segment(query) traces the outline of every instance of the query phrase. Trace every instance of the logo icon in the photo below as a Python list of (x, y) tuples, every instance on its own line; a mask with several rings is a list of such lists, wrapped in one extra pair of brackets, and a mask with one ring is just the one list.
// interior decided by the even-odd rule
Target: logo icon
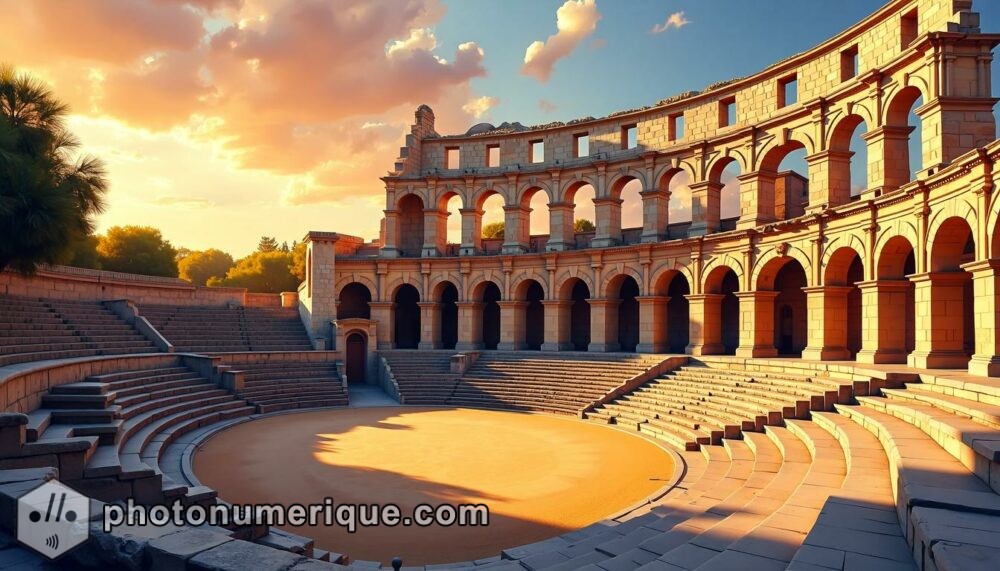
[(89, 536), (90, 499), (55, 481), (48, 481), (18, 499), (18, 511), (17, 540), (49, 559), (55, 559), (87, 540)]

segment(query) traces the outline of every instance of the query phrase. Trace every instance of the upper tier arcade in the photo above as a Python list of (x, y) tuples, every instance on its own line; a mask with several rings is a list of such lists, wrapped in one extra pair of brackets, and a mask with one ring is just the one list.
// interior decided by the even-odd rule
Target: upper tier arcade
[[(850, 139), (858, 130), (867, 145), (868, 165), (853, 165), (867, 171), (867, 189), (861, 197), (878, 197), (911, 181), (907, 117), (914, 104), (921, 123), (922, 175), (931, 174), (966, 152), (990, 143), (996, 136), (990, 81), (992, 50), (1000, 35), (981, 33), (971, 0), (895, 0), (848, 30), (810, 50), (781, 61), (752, 76), (716, 83), (701, 91), (671, 97), (644, 108), (618, 112), (607, 117), (528, 127), (518, 124), (476, 125), (463, 135), (443, 136), (435, 132), (433, 111), (425, 105), (416, 109), (416, 120), (392, 172), (385, 177), (387, 201), (381, 256), (391, 257), (485, 254), (481, 231), (484, 200), (497, 193), (504, 201), (506, 234), (500, 250), (508, 255), (533, 251), (563, 251), (581, 247), (573, 232), (574, 195), (584, 184), (593, 186), (597, 232), (582, 246), (601, 247), (697, 236), (729, 229), (747, 229), (844, 205), (852, 200)], [(686, 172), (691, 195), (691, 225), (674, 225), (667, 214), (671, 178)], [(621, 189), (634, 179), (642, 185), (642, 229), (623, 233), (621, 221)], [(722, 172), (731, 162), (739, 166), (739, 218), (728, 225), (721, 220)], [(540, 191), (548, 198), (550, 235), (534, 241), (529, 234), (530, 200)], [(461, 200), (462, 238), (457, 250), (447, 247), (447, 203), (456, 194)], [(804, 187), (778, 170), (783, 158), (804, 148), (809, 172)], [(581, 136), (588, 139), (586, 156), (578, 156)]]

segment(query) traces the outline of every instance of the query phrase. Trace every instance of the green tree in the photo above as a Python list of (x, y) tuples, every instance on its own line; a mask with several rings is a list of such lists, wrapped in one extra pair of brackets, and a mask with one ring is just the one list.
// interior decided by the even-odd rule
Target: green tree
[(99, 238), (94, 235), (87, 235), (73, 244), (72, 249), (72, 255), (67, 259), (65, 263), (74, 267), (93, 269), (102, 269), (101, 257), (97, 251), (97, 247), (99, 243)]
[(107, 270), (156, 276), (177, 277), (178, 273), (176, 258), (176, 251), (156, 228), (129, 225), (121, 227), (117, 226), (109, 229), (106, 235), (99, 240), (97, 250), (101, 257), (103, 269)]
[(574, 220), (574, 232), (592, 232), (597, 230), (593, 222), (587, 219), (581, 219), (583, 218)]
[(493, 238), (500, 239), (504, 238), (505, 228), (505, 223), (502, 221), (488, 224), (482, 227), (482, 238)]
[(246, 287), (250, 292), (269, 293), (279, 293), (283, 291), (295, 291), (299, 283), (299, 279), (291, 273), (291, 254), (276, 251), (272, 252), (256, 252), (237, 262), (224, 279), (213, 278), (208, 281), (208, 286), (219, 286)]
[(204, 286), (210, 278), (224, 278), (235, 263), (231, 255), (218, 249), (209, 249), (204, 251), (195, 251), (182, 258), (178, 262), (179, 277), (199, 286)]
[(259, 241), (257, 249), (257, 252), (273, 252), (278, 250), (278, 245), (276, 240), (274, 237), (262, 236)]
[(7, 268), (28, 275), (34, 273), (40, 264), (64, 263), (72, 259), (75, 245), (94, 231), (93, 217), (103, 211), (107, 184), (103, 162), (90, 156), (76, 157), (79, 143), (63, 124), (69, 110), (39, 81), (25, 74), (17, 74), (12, 67), (0, 64), (0, 237), (0, 270)]
[(297, 242), (293, 244), (291, 252), (292, 259), (291, 270), (292, 274), (298, 279), (300, 283), (305, 280), (306, 268), (306, 242), (299, 243)]

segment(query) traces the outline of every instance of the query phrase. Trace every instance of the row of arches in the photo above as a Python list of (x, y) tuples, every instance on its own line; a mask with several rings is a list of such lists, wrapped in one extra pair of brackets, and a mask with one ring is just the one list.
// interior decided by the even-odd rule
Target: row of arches
[[(629, 270), (604, 280), (596, 292), (590, 280), (571, 276), (550, 287), (542, 278), (525, 277), (515, 284), (506, 300), (498, 283), (484, 278), (463, 297), (460, 283), (448, 280), (437, 281), (424, 300), (416, 284), (402, 283), (390, 293), (392, 343), (397, 348), (494, 349), (690, 352), (705, 354), (786, 355), (885, 362), (901, 362), (961, 366), (976, 352), (976, 300), (969, 263), (975, 260), (977, 250), (971, 225), (963, 216), (952, 216), (934, 225), (924, 273), (917, 273), (916, 247), (904, 234), (887, 237), (872, 260), (875, 267), (866, 269), (864, 252), (848, 242), (832, 248), (822, 262), (821, 285), (810, 285), (810, 262), (792, 249), (764, 258), (753, 278), (751, 291), (741, 291), (742, 268), (723, 260), (706, 268), (700, 293), (694, 294), (686, 271), (664, 271), (646, 292)], [(353, 282), (340, 289), (337, 316), (370, 318), (372, 293), (364, 283)]]
[[(890, 190), (912, 180), (921, 166), (921, 120), (915, 111), (924, 102), (920, 88), (911, 85), (900, 90), (891, 98), (880, 127), (871, 131), (872, 119), (861, 105), (833, 121), (824, 152), (806, 134), (790, 131), (782, 142), (771, 138), (759, 141), (754, 165), (743, 150), (732, 149), (711, 160), (702, 174), (686, 161), (656, 171), (654, 180), (646, 180), (646, 173), (631, 170), (614, 176), (601, 196), (595, 190), (596, 183), (586, 176), (555, 188), (547, 182), (522, 184), (515, 188), (488, 187), (471, 189), (449, 187), (428, 197), (413, 191), (402, 196), (395, 205), (396, 247), (402, 255), (411, 256), (425, 254), (429, 244), (459, 244), (481, 251), (482, 228), (492, 222), (505, 222), (504, 242), (532, 248), (532, 236), (548, 236), (548, 249), (570, 249), (580, 246), (636, 243), (647, 238), (675, 238), (728, 228), (722, 221), (737, 218), (746, 226), (801, 216), (811, 201), (822, 197), (832, 206), (843, 204), (873, 185)], [(576, 238), (572, 223), (581, 218), (597, 223), (596, 242)], [(654, 208), (643, 205), (649, 191), (660, 195)], [(818, 185), (822, 192), (810, 197), (811, 185)], [(813, 173), (809, 161), (825, 163)]]

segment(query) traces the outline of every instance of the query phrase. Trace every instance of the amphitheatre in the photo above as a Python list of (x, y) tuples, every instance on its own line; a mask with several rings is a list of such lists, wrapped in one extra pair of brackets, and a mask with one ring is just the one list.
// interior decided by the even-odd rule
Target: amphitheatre
[[(433, 110), (423, 104), (384, 182), (386, 203), (379, 239), (369, 241), (328, 230), (306, 233), (306, 278), (296, 291), (265, 295), (228, 287), (195, 287), (184, 280), (51, 266), (30, 277), (0, 272), (0, 540), (14, 536), (16, 498), (53, 477), (90, 498), (95, 511), (104, 503), (320, 502), (326, 495), (356, 503), (481, 502), (491, 506), (491, 526), (344, 530), (238, 525), (99, 530), (61, 562), (98, 569), (379, 569), (399, 554), (408, 568), (549, 570), (906, 569), (995, 569), (1000, 557), (1000, 170), (990, 72), (1000, 35), (982, 31), (971, 0), (894, 0), (824, 43), (750, 75), (605, 117), (536, 126), (478, 124), (463, 134), (438, 134)], [(43, 568), (41, 557), (7, 540), (0, 541), (0, 567)], [(671, 181), (684, 176), (691, 191), (690, 221), (670, 220)], [(503, 201), (504, 238), (482, 238), (484, 202)], [(723, 217), (723, 171), (739, 167), (739, 213)], [(575, 232), (573, 214), (584, 189), (594, 194), (595, 230)], [(642, 227), (622, 228), (625, 186), (640, 187)], [(532, 199), (541, 194), (547, 203), (548, 235), (531, 235)], [(447, 241), (448, 203), (460, 201), (461, 242)], [(804, 153), (807, 173), (789, 172), (781, 163), (793, 152)], [(851, 140), (860, 135), (867, 161), (852, 160)], [(858, 168), (867, 175), (864, 189), (851, 189)], [(919, 156), (910, 156), (910, 137), (919, 137)]]

